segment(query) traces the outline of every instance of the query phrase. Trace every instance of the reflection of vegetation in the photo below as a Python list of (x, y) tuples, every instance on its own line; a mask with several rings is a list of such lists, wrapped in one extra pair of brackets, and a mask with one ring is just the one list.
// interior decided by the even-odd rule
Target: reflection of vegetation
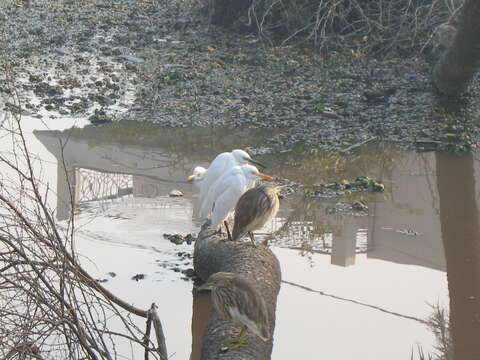
[[(91, 146), (117, 144), (144, 147), (151, 151), (156, 148), (163, 149), (173, 154), (171, 168), (180, 168), (187, 159), (191, 162), (206, 162), (211, 161), (213, 155), (236, 148), (243, 148), (250, 147), (256, 149), (263, 148), (269, 138), (275, 135), (274, 130), (270, 129), (231, 129), (223, 127), (207, 128), (166, 128), (146, 122), (121, 121), (102, 126), (87, 126), (81, 129), (77, 128), (68, 129), (63, 132), (68, 137), (87, 140)], [(274, 175), (292, 180), (299, 183), (310, 185), (354, 178), (361, 175), (367, 175), (374, 177), (379, 172), (388, 175), (393, 168), (394, 163), (398, 165), (398, 159), (403, 157), (401, 152), (393, 145), (381, 143), (377, 144), (371, 143), (352, 155), (344, 155), (332, 152), (313, 150), (307, 151), (300, 147), (288, 152), (279, 152), (260, 156), (268, 166), (268, 172)]]
[(80, 138), (88, 140), (91, 145), (118, 144), (125, 145), (132, 145), (142, 147), (157, 147), (167, 149), (179, 156), (187, 156), (201, 159), (207, 154), (209, 159), (211, 154), (247, 146), (259, 146), (270, 131), (239, 129), (234, 132), (230, 129), (217, 127), (213, 128), (167, 128), (144, 122), (121, 121), (104, 126), (87, 126), (83, 128), (73, 128), (63, 132), (74, 138)]
[(280, 160), (270, 162), (278, 164), (274, 170), (275, 174), (303, 184), (310, 185), (340, 181), (344, 179), (354, 179), (358, 176), (369, 176), (373, 178), (379, 173), (389, 176), (394, 167), (398, 165), (398, 161), (403, 158), (405, 153), (401, 152), (395, 145), (384, 143), (370, 143), (357, 152), (347, 155), (336, 152), (320, 151), (318, 149), (308, 150), (299, 147), (288, 153), (271, 155), (265, 157)]
[(277, 230), (274, 242), (276, 246), (287, 247), (293, 249), (298, 249), (300, 255), (308, 258), (314, 253), (331, 254), (333, 245), (332, 241), (337, 234), (341, 234), (344, 227), (344, 222), (348, 220), (343, 216), (334, 216), (330, 215), (326, 216), (326, 205), (323, 200), (317, 199), (306, 199), (300, 196), (292, 197), (288, 200), (289, 215), (282, 227)]
[(438, 124), (436, 130), (436, 138), (441, 141), (443, 150), (451, 152), (471, 152), (475, 145), (475, 127), (479, 124), (476, 124), (478, 117), (474, 114), (469, 113), (467, 104), (473, 100), (470, 100), (476, 97), (471, 94), (466, 94), (466, 98), (461, 100), (446, 100), (445, 102), (434, 107), (432, 113), (432, 120)]
[[(437, 344), (435, 347), (436, 352), (432, 354), (424, 352), (422, 347), (418, 346), (417, 350), (418, 358), (420, 360), (454, 360), (454, 355), (452, 341), (449, 328), (449, 320), (448, 311), (447, 311), (439, 306), (441, 305), (437, 304), (432, 306), (432, 313), (430, 317), (427, 321), (428, 326), (435, 336)], [(413, 360), (413, 352), (411, 357)]]
[(183, 169), (187, 162), (190, 167), (192, 162), (206, 162), (211, 161), (213, 155), (225, 151), (229, 151), (236, 148), (243, 148), (247, 146), (260, 147), (268, 132), (260, 130), (239, 129), (234, 132), (225, 128), (167, 128), (149, 123), (126, 121), (121, 121), (102, 126), (87, 126), (83, 128), (73, 128), (63, 131), (49, 131), (52, 135), (61, 134), (68, 138), (88, 141), (91, 146), (113, 145), (120, 146), (129, 146), (145, 148), (145, 155), (154, 152), (164, 151), (171, 154), (171, 161), (161, 165), (176, 169)]

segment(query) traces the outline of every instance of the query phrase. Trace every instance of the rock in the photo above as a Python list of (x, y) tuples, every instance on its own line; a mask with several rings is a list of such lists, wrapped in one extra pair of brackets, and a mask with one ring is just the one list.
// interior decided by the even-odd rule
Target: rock
[(177, 245), (179, 245), (183, 243), (184, 242), (184, 238), (182, 235), (178, 234), (163, 234), (163, 237), (173, 243)]
[(191, 234), (187, 234), (184, 239), (185, 242), (189, 245), (191, 245), (192, 242), (195, 241), (195, 237)]
[(368, 207), (364, 202), (356, 200), (352, 205), (352, 209), (358, 211), (367, 211), (368, 209)]
[(371, 179), (365, 176), (360, 176), (355, 179), (354, 185), (360, 187), (367, 187), (369, 184)]
[(384, 184), (377, 182), (373, 182), (372, 187), (372, 191), (377, 192), (383, 192), (385, 188)]
[(184, 194), (180, 191), (175, 189), (171, 191), (170, 190), (169, 196), (172, 197), (182, 197), (183, 195)]
[(142, 106), (139, 104), (134, 104), (131, 106), (131, 110), (134, 111), (138, 111), (142, 110)]
[(320, 113), (322, 117), (331, 118), (333, 119), (338, 118), (338, 115), (335, 113), (331, 111), (323, 111)]
[(91, 115), (88, 119), (92, 124), (97, 125), (112, 122), (112, 121), (111, 117), (107, 115), (105, 111), (102, 109), (96, 109), (93, 115)]
[(69, 52), (61, 48), (57, 48), (54, 50), (57, 54), (62, 55), (64, 56), (69, 54)]
[(145, 60), (140, 58), (127, 55), (120, 55), (117, 57), (119, 60), (123, 60), (128, 62), (137, 63), (141, 63), (145, 62)]
[[(179, 234), (163, 234), (163, 237), (173, 243), (177, 245), (180, 245), (184, 243), (184, 242), (188, 244), (189, 246), (194, 240), (195, 242), (195, 238), (193, 234), (188, 234), (184, 236), (183, 236)], [(185, 252), (180, 252), (176, 255), (178, 256), (182, 259), (189, 258), (189, 254)]]
[(187, 269), (182, 271), (182, 273), (186, 276), (190, 278), (192, 278), (196, 277), (196, 274), (193, 268), (189, 268)]
[(138, 274), (134, 275), (131, 279), (137, 281), (142, 280), (146, 278), (146, 275), (144, 274)]

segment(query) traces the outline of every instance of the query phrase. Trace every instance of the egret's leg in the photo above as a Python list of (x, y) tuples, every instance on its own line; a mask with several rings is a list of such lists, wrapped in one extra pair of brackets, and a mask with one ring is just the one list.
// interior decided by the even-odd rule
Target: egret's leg
[(231, 235), (228, 225), (227, 221), (225, 219), (224, 224), (226, 229), (227, 235), (228, 240), (233, 241)]
[(252, 243), (253, 246), (256, 247), (256, 244), (254, 238), (253, 232), (250, 232), (249, 230), (248, 234)]
[(232, 349), (241, 347), (249, 345), (245, 342), (247, 327), (243, 326), (238, 336), (235, 337), (229, 340), (225, 341), (224, 345)]

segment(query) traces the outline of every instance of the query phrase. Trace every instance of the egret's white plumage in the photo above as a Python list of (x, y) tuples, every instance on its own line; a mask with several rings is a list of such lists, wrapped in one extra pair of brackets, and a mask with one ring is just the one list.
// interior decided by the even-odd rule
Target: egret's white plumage
[(192, 182), (198, 189), (200, 189), (204, 179), (204, 175), (207, 170), (206, 168), (199, 166), (198, 166), (194, 168), (192, 175), (191, 174), (188, 178), (188, 182)]
[[(252, 159), (248, 153), (240, 149), (236, 149), (231, 152), (225, 152), (220, 154), (212, 161), (207, 170), (203, 175), (200, 185), (200, 203), (203, 209), (203, 204), (208, 193), (213, 184), (219, 180), (227, 171), (235, 166), (240, 166), (250, 162), (264, 167), (262, 164)], [(201, 211), (200, 216), (203, 217), (207, 217)]]
[(271, 177), (258, 171), (256, 167), (248, 164), (240, 166), (236, 166), (230, 169), (211, 186), (202, 204), (200, 215), (206, 217), (212, 211), (211, 221), (213, 229), (218, 227), (234, 208), (239, 198), (244, 192), (255, 184), (256, 180), (261, 178), (266, 179), (271, 179)]

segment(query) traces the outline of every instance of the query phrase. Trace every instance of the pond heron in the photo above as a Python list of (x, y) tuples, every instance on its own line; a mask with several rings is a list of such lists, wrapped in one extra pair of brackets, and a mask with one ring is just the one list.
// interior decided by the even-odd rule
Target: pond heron
[(253, 245), (255, 246), (253, 231), (260, 229), (270, 220), (276, 215), (279, 209), (279, 199), (278, 194), (281, 188), (281, 187), (274, 185), (268, 184), (255, 187), (248, 190), (239, 198), (235, 208), (234, 224), (232, 236), (232, 240), (236, 241), (242, 237), (245, 233), (248, 233)]
[(252, 280), (246, 278), (239, 274), (224, 272), (218, 272), (211, 275), (206, 283), (195, 291), (210, 290), (214, 307), (222, 318), (231, 320), (239, 325), (243, 326), (238, 336), (226, 342), (225, 345), (234, 348), (247, 345), (245, 339), (247, 329), (258, 336), (264, 341), (268, 341), (270, 337), (268, 317), (266, 305), (262, 296), (254, 284)]
[(262, 173), (253, 165), (246, 164), (241, 166), (235, 166), (228, 171), (210, 187), (209, 191), (204, 201), (201, 205), (201, 214), (208, 216), (211, 211), (211, 226), (215, 229), (223, 222), (234, 209), (238, 200), (247, 189), (254, 185), (257, 180), (262, 179), (268, 180), (273, 178), (270, 176)]

